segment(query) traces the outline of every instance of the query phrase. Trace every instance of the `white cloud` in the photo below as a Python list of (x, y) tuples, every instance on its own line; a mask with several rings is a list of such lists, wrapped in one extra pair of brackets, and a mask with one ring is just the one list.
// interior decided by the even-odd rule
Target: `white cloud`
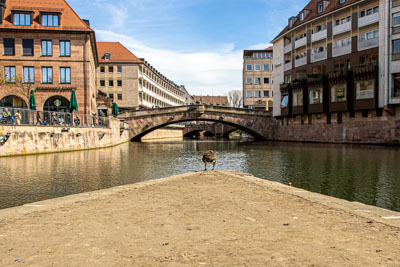
[(242, 51), (234, 49), (234, 44), (221, 44), (213, 51), (191, 52), (182, 52), (175, 50), (154, 48), (131, 37), (105, 30), (96, 30), (97, 39), (100, 41), (119, 41), (139, 58), (144, 58), (152, 65), (167, 77), (178, 84), (184, 84), (190, 93), (197, 95), (201, 94), (205, 95), (209, 94), (220, 95), (224, 94), (231, 90), (242, 88)]
[(253, 50), (261, 49), (265, 49), (273, 45), (270, 43), (262, 43), (260, 44), (251, 45), (248, 49)]

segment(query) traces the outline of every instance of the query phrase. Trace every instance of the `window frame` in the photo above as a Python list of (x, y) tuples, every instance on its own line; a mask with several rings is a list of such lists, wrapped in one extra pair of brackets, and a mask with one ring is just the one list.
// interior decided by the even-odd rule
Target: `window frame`
[(117, 80), (117, 87), (122, 87), (122, 80)]
[(100, 80), (99, 83), (100, 88), (101, 87), (105, 87), (105, 80)]
[(114, 73), (114, 66), (108, 66), (108, 72), (110, 73)]
[[(28, 84), (33, 84), (35, 82), (34, 67), (32, 66), (23, 66), (23, 83)], [(28, 77), (26, 77), (25, 72), (26, 68), (28, 71)], [(26, 79), (27, 78), (29, 79)], [(31, 79), (32, 78), (34, 79)]]
[[(53, 55), (53, 44), (52, 40), (41, 40), (41, 56), (44, 57), (52, 57)], [(44, 41), (46, 43), (45, 48), (46, 48), (44, 51), (43, 46), (44, 47), (43, 45)], [(50, 47), (50, 55), (48, 51), (49, 46), (49, 42), (51, 44)], [(44, 52), (45, 51), (46, 51), (45, 55)]]
[[(71, 41), (69, 40), (60, 40), (59, 43), (59, 47), (60, 57), (71, 57)], [(64, 55), (61, 53), (63, 52), (62, 49), (62, 43), (64, 43)], [(68, 51), (70, 53), (67, 53), (67, 49)], [(68, 49), (66, 48), (68, 47)], [(68, 43), (68, 46), (67, 45)]]
[[(252, 77), (246, 77), (246, 83), (247, 85), (251, 85), (253, 82), (253, 81)], [(250, 83), (249, 81), (250, 79)]]
[[(60, 70), (60, 79), (59, 83), (62, 84), (71, 84), (71, 68), (69, 67), (60, 67), (59, 72)], [(64, 74), (64, 78), (63, 80), (63, 76)]]
[(114, 80), (108, 80), (108, 87), (114, 87)]
[(253, 98), (253, 91), (251, 90), (246, 90), (246, 98)]
[[(393, 14), (392, 21), (393, 19), (393, 27), (397, 27), (400, 26), (400, 12)], [(398, 22), (396, 25), (395, 22), (397, 18)]]
[[(253, 64), (246, 64), (246, 71), (251, 72), (249, 71), (253, 71)], [(249, 67), (250, 65), (250, 69)]]
[[(49, 66), (42, 66), (41, 69), (41, 83), (44, 84), (53, 84), (53, 67)], [(46, 81), (42, 78), (44, 78), (43, 74), (44, 76), (44, 69), (46, 72)], [(49, 70), (51, 70), (51, 75), (49, 75)], [(49, 80), (50, 77), (50, 82)]]
[[(397, 40), (392, 40), (392, 52), (393, 54), (397, 54), (400, 53), (400, 39), (395, 39)], [(397, 52), (395, 49), (396, 47), (395, 42), (397, 45), (397, 50), (398, 48)]]
[[(268, 84), (269, 86), (270, 82), (270, 77), (264, 77), (263, 80), (263, 84)], [(267, 82), (265, 82), (266, 80), (267, 78)]]
[(16, 81), (16, 67), (14, 66), (4, 66), (4, 79), (5, 83), (15, 83)]
[[(32, 39), (22, 39), (22, 55), (25, 56), (34, 56), (34, 40)], [(31, 41), (32, 46), (31, 47), (31, 52), (30, 54), (26, 54), (25, 51), (26, 47), (25, 46), (25, 42), (28, 42), (26, 41)]]
[[(31, 26), (33, 21), (33, 13), (31, 12), (16, 11), (12, 11), (12, 22), (14, 26)], [(23, 15), (25, 24), (22, 24), (20, 23), (21, 19), (20, 18), (21, 15)], [(26, 16), (29, 16), (29, 24), (26, 23)], [(16, 15), (18, 15), (18, 24), (14, 23), (16, 22)]]
[(117, 67), (117, 73), (122, 73), (122, 67), (123, 66), (119, 65)]
[[(40, 22), (41, 26), (46, 27), (59, 27), (61, 24), (61, 14), (59, 13), (44, 12), (42, 13), (41, 11), (40, 16)], [(52, 25), (49, 25), (49, 16), (51, 16), (53, 18)], [(57, 25), (54, 25), (54, 18), (56, 18), (57, 16)], [(46, 18), (46, 26), (44, 23), (44, 18)]]
[[(3, 55), (6, 56), (15, 56), (15, 39), (13, 38), (3, 38)], [(11, 48), (11, 47), (6, 47), (6, 42), (7, 44), (6, 40), (11, 41), (12, 41), (12, 48), (12, 53), (6, 53), (6, 50)]]

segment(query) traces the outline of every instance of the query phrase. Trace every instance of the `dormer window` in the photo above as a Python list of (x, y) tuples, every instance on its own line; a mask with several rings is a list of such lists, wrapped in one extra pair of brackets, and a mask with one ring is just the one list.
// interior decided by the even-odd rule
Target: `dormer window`
[(13, 16), (12, 15), (13, 21), (13, 25), (18, 26), (30, 26), (32, 23), (32, 13), (20, 12), (12, 12)]
[(339, 0), (339, 4), (343, 4), (346, 3), (347, 0)]
[(292, 17), (289, 19), (289, 23), (287, 24), (289, 24), (289, 28), (292, 28), (296, 20), (296, 17)]
[(317, 13), (322, 13), (324, 10), (324, 6), (323, 2), (319, 2), (317, 5)]
[(303, 21), (305, 16), (304, 12), (303, 11), (300, 15), (300, 21)]
[(104, 55), (104, 59), (106, 60), (110, 60), (110, 55), (111, 54), (107, 53), (105, 54)]
[(58, 27), (60, 23), (59, 24), (60, 19), (60, 15), (57, 13), (42, 13), (41, 16), (41, 25), (47, 27)]

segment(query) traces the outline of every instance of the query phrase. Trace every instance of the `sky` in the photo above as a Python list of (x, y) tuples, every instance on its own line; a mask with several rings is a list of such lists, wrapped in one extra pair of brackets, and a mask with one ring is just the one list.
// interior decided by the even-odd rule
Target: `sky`
[(139, 58), (144, 58), (153, 66), (172, 81), (179, 85), (184, 85), (191, 95), (226, 95), (229, 90), (242, 90), (243, 49), (262, 49), (270, 46), (270, 41), (287, 25), (289, 17), (297, 15), (309, 0), (116, 0), (66, 0), (81, 18), (90, 20), (91, 28), (95, 30), (97, 41), (120, 42)]

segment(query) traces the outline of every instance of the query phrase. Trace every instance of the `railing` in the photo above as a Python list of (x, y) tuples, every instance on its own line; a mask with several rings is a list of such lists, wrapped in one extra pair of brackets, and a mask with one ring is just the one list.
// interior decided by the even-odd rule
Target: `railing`
[(287, 71), (292, 69), (292, 62), (287, 62), (289, 63), (285, 63), (284, 67), (284, 71)]
[(78, 127), (88, 127), (109, 128), (109, 118), (105, 117), (81, 114), (59, 112), (41, 111), (20, 108), (16, 108), (0, 107), (0, 124), (13, 125), (25, 125), (48, 126)]
[(312, 55), (311, 60), (313, 62), (320, 60), (326, 59), (327, 57), (327, 51), (325, 50), (326, 51), (316, 53)]
[(292, 45), (290, 42), (290, 44), (285, 46), (284, 49), (284, 54), (288, 53), (292, 51)]
[(376, 12), (376, 13), (362, 17), (361, 16), (358, 20), (358, 26), (359, 28), (370, 24), (375, 23), (379, 21), (379, 12)]
[(369, 49), (370, 48), (379, 46), (379, 38), (374, 38), (370, 39), (361, 41), (361, 39), (358, 44), (358, 48), (359, 52), (361, 50)]
[(351, 30), (351, 22), (347, 22), (342, 24), (341, 24), (333, 27), (333, 35), (338, 35), (338, 34), (346, 32)]
[(302, 66), (307, 64), (307, 57), (305, 56), (306, 57), (300, 58), (295, 60), (295, 67), (297, 67)]
[(328, 38), (327, 37), (327, 30), (325, 29), (323, 30), (322, 30), (318, 32), (311, 35), (311, 41), (314, 42), (324, 39)]
[(304, 37), (300, 39), (299, 38), (296, 42), (295, 40), (295, 47), (296, 49), (300, 47), (305, 46), (307, 42), (307, 38), (305, 37)]
[(333, 48), (332, 53), (332, 54), (334, 57), (343, 55), (351, 53), (351, 45), (347, 45), (345, 46), (337, 47)]

